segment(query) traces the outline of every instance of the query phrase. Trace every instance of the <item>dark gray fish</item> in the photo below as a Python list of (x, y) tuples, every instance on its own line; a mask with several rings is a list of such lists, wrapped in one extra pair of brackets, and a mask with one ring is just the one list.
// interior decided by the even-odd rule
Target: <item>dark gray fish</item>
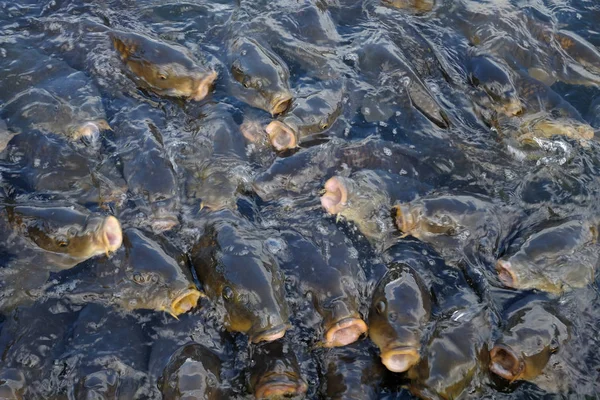
[(321, 362), (323, 366), (321, 373), (321, 393), (329, 400), (374, 400), (379, 399), (383, 379), (385, 371), (368, 340), (361, 340), (348, 346), (332, 349), (324, 353)]
[(288, 327), (288, 309), (284, 294), (283, 275), (274, 257), (266, 251), (263, 237), (251, 223), (228, 211), (214, 212), (208, 221), (204, 234), (192, 250), (192, 261), (198, 277), (208, 297), (219, 307), (225, 310), (224, 325), (230, 331), (247, 333), (252, 342), (272, 341), (283, 337)]
[(280, 114), (286, 111), (292, 102), (293, 96), (289, 88), (289, 71), (284, 61), (265, 45), (250, 37), (238, 36), (229, 41), (229, 63), (233, 79), (237, 82), (232, 85), (233, 96), (239, 97), (244, 101), (253, 106), (264, 110), (274, 115)]
[(301, 373), (299, 365), (291, 345), (287, 339), (280, 339), (280, 340), (253, 345), (250, 349), (251, 353), (250, 360), (251, 366), (248, 371), (249, 375), (249, 389), (254, 395), (256, 399), (277, 399), (285, 397), (289, 397), (302, 396), (307, 392), (308, 386)]

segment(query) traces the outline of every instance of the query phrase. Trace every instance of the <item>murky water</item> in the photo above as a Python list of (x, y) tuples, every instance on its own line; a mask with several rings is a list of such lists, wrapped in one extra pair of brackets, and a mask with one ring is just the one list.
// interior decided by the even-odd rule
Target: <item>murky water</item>
[(598, 242), (600, 174), (600, 4), (596, 1), (406, 1), (402, 0), (150, 1), (0, 1), (0, 264), (0, 399), (46, 399), (273, 398), (284, 395), (316, 399), (485, 398), (596, 398), (600, 392)]

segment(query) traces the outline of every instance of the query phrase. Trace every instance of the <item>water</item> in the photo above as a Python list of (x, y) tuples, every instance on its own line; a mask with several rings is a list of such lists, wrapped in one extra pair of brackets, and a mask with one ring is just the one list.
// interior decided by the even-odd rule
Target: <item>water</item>
[[(490, 326), (484, 345), (490, 348), (505, 327), (503, 310), (523, 298), (542, 296), (569, 323), (571, 337), (552, 358), (542, 380), (509, 384), (490, 375), (482, 358), (462, 398), (551, 398), (553, 390), (571, 398), (595, 398), (600, 391), (598, 279), (560, 295), (504, 288), (493, 266), (527, 232), (545, 223), (575, 216), (597, 223), (599, 190), (600, 58), (579, 59), (551, 35), (562, 30), (578, 35), (600, 52), (600, 5), (593, 1), (437, 1), (432, 11), (396, 9), (376, 0), (227, 1), (0, 1), (0, 177), (2, 204), (0, 258), (6, 270), (19, 272), (0, 287), (5, 302), (17, 302), (3, 311), (0, 335), (0, 381), (15, 389), (15, 398), (76, 399), (102, 392), (106, 398), (160, 398), (159, 379), (172, 352), (188, 342), (200, 343), (219, 357), (222, 398), (252, 398), (253, 345), (244, 334), (225, 331), (226, 317), (221, 300), (201, 298), (196, 308), (175, 318), (157, 309), (152, 301), (135, 298), (127, 280), (139, 268), (159, 282), (192, 282), (205, 291), (190, 263), (191, 252), (220, 208), (230, 209), (250, 225), (229, 247), (240, 258), (252, 256), (252, 248), (288, 268), (283, 288), (290, 313), (286, 342), (293, 350), (310, 399), (328, 398), (327, 360), (360, 359), (360, 367), (340, 366), (357, 388), (361, 371), (372, 367), (376, 376), (365, 380), (370, 398), (392, 399), (411, 398), (408, 377), (384, 370), (378, 360), (378, 349), (366, 338), (343, 354), (320, 346), (324, 333), (323, 320), (314, 307), (315, 296), (305, 286), (282, 232), (292, 229), (314, 244), (325, 263), (344, 271), (356, 268), (355, 282), (340, 278), (342, 290), (358, 293), (357, 311), (367, 322), (372, 290), (385, 271), (389, 241), (402, 241), (412, 261), (424, 256), (430, 272), (444, 264), (436, 253), (445, 256), (448, 270), (437, 276), (439, 306), (424, 337), (434, 330), (435, 320), (472, 321), (487, 313)], [(46, 255), (31, 251), (32, 241), (7, 221), (9, 204), (52, 204), (102, 215), (116, 215), (125, 232), (143, 232), (146, 254), (128, 241), (111, 257), (97, 256), (67, 270), (53, 269)], [(275, 153), (263, 129), (275, 118), (246, 93), (231, 71), (231, 43), (235, 37), (251, 38), (274, 54), (289, 73), (289, 89), (296, 100), (331, 89), (334, 98), (307, 106), (317, 117), (295, 148)], [(199, 101), (162, 97), (135, 83), (107, 36), (111, 30), (137, 33), (186, 50), (191, 58), (219, 74), (209, 95)], [(404, 202), (432, 194), (475, 194), (502, 208), (473, 231), (465, 229), (456, 237), (430, 245), (389, 233), (389, 201)], [(373, 195), (372, 204), (351, 201), (377, 210), (369, 215), (377, 235), (365, 237), (353, 219), (366, 218), (359, 212), (335, 218), (324, 211), (319, 200), (324, 183), (334, 175), (352, 178), (360, 169), (375, 169), (389, 176), (406, 178), (406, 188), (385, 188), (390, 196)], [(494, 102), (473, 80), (473, 59), (480, 55), (500, 60), (527, 109), (525, 116), (508, 117), (491, 112)], [(585, 134), (545, 135), (526, 114), (567, 117), (590, 130)], [(74, 121), (94, 121), (91, 137), (78, 138)], [(531, 76), (548, 85), (532, 89)], [(519, 129), (535, 133), (530, 139), (519, 136)], [(565, 381), (560, 391), (552, 382)]]

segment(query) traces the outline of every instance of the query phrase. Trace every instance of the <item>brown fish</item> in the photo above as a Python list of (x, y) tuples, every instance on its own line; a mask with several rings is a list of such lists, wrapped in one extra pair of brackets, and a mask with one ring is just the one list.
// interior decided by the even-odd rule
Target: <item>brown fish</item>
[(208, 94), (213, 83), (217, 77), (217, 73), (201, 65), (189, 57), (185, 49), (173, 44), (169, 45), (138, 34), (112, 31), (109, 35), (122, 60), (133, 74), (137, 84), (163, 96), (182, 97), (197, 101), (204, 99)]

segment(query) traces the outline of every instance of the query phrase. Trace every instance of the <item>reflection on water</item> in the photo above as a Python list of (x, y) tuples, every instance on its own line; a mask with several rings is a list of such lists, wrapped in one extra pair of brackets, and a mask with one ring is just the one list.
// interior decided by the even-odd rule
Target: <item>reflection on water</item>
[(537, 398), (549, 394), (577, 398), (600, 393), (598, 262), (600, 147), (596, 139), (600, 122), (600, 5), (592, 1), (387, 0), (151, 1), (0, 1), (0, 398), (14, 399), (303, 398), (315, 399), (468, 398)]

